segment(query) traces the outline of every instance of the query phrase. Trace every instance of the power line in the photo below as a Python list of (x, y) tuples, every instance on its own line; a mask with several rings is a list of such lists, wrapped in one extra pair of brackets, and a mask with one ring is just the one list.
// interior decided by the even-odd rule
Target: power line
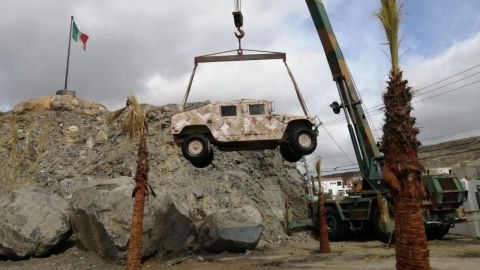
[(352, 165), (340, 166), (328, 168), (324, 168), (320, 170), (322, 171), (331, 171), (340, 169), (340, 170), (348, 168), (358, 168), (358, 164), (354, 164)]
[(446, 134), (446, 135), (439, 136), (425, 140), (423, 141), (430, 141), (451, 136), (463, 133), (476, 130), (480, 129), (480, 127), (476, 127), (476, 128), (464, 130), (453, 133)]
[[(438, 90), (467, 79), (479, 74), (480, 72), (475, 73), (457, 80), (429, 90), (422, 93), (419, 93), (423, 90), (443, 82), (474, 69), (480, 66), (478, 63), (477, 65), (435, 82), (423, 87), (416, 90), (416, 97), (418, 97)], [(326, 126), (334, 125), (344, 123), (347, 121), (344, 117), (341, 117), (325, 123), (322, 126), (325, 130), (329, 136), (348, 159), (353, 165), (354, 163), (346, 153), (336, 141), (326, 128)], [(476, 84), (480, 82), (479, 80), (445, 91), (439, 93), (419, 100), (412, 101), (412, 104), (425, 101), (451, 92), (459, 90), (472, 85)], [(371, 123), (371, 117), (378, 115), (383, 113), (383, 111), (378, 111), (374, 113), (370, 114), (374, 109), (378, 110), (378, 109), (382, 108), (383, 104), (379, 104), (364, 110)], [(378, 141), (378, 136), (376, 133), (376, 129), (374, 129), (375, 134)], [(359, 94), (361, 99), (360, 92)]]
[[(453, 82), (434, 88), (422, 93), (419, 93), (423, 90), (440, 83), (448, 80), (462, 74), (474, 69), (480, 67), (480, 63), (474, 66), (447, 77), (441, 80), (432, 83), (428, 85), (415, 90), (416, 94), (417, 92), (416, 97), (424, 95), (428, 93), (436, 91), (445, 87), (480, 74), (480, 72), (477, 72), (466, 77), (464, 77)], [(324, 123), (327, 126), (339, 124), (346, 122), (346, 120), (342, 117), (340, 117)], [(366, 109), (367, 114), (375, 110), (382, 108), (383, 104), (378, 104)], [(425, 100), (438, 96), (442, 95), (449, 92), (471, 85), (469, 84), (464, 86), (447, 91), (442, 94), (435, 95), (431, 97), (424, 99)], [(377, 112), (369, 116), (370, 117), (381, 113)], [(476, 81), (476, 83), (480, 81)]]
[[(415, 100), (411, 102), (413, 104), (424, 101), (455, 91), (459, 90), (472, 85), (480, 83), (480, 79), (476, 81), (454, 88), (439, 93), (419, 100)], [(325, 126), (335, 125), (347, 122), (344, 118), (337, 118), (337, 119), (324, 123)], [(383, 113), (383, 111), (379, 111), (369, 115), (371, 117), (378, 115)], [(432, 92), (442, 88), (444, 87), (442, 86), (431, 90), (428, 92)], [(458, 80), (453, 83), (460, 81), (462, 80)], [(367, 111), (369, 110), (371, 109), (367, 109)]]
[(329, 170), (322, 170), (319, 172), (324, 173), (340, 173), (354, 171), (359, 171), (359, 168), (345, 168), (345, 169)]
[(480, 82), (480, 80), (478, 80), (476, 81), (459, 87), (453, 88), (455, 89), (448, 90), (432, 96), (430, 96), (426, 98), (420, 100), (414, 101), (413, 100), (412, 104), (427, 100), (443, 95), (451, 92), (456, 91), (471, 85), (476, 84)]
[[(377, 132), (375, 131), (375, 127), (374, 123), (371, 118), (369, 112), (369, 110), (365, 107), (363, 103), (360, 104), (362, 108), (363, 110), (364, 108), (367, 120), (367, 121), (373, 128), (374, 129), (373, 132), (376, 140), (378, 141), (379, 139)], [(358, 88), (354, 79), (347, 65), (347, 69), (351, 78), (352, 78), (353, 86), (354, 84), (355, 89), (359, 89)], [(363, 98), (360, 92), (360, 90), (357, 90), (357, 91), (361, 101)]]
[(322, 127), (326, 132), (328, 135), (337, 146), (347, 158), (352, 164), (355, 164), (345, 151), (343, 149), (334, 138), (326, 128), (323, 124)]
[[(418, 97), (426, 94), (432, 92), (436, 91), (445, 87), (456, 83), (461, 81), (472, 77), (476, 75), (480, 74), (480, 72), (478, 72), (471, 75), (460, 79), (446, 84), (430, 90), (420, 93), (422, 94), (417, 94), (414, 96)], [(417, 93), (421, 90), (418, 90), (414, 92), (418, 92)]]
[(461, 74), (465, 73), (478, 67), (480, 67), (480, 64), (478, 64), (465, 70), (459, 72), (443, 79), (432, 83), (428, 85), (418, 89), (417, 91), (420, 91), (424, 89), (428, 88), (432, 86), (440, 83), (457, 76)]

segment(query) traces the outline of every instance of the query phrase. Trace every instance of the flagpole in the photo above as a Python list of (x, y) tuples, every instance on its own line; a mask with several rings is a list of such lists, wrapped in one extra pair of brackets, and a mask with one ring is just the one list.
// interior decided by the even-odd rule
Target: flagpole
[(64, 90), (67, 90), (68, 75), (69, 67), (70, 49), (71, 45), (71, 41), (72, 37), (71, 38), (72, 33), (72, 29), (74, 18), (75, 17), (71, 16), (70, 28), (68, 42), (68, 48), (67, 61), (66, 68), (65, 81)]

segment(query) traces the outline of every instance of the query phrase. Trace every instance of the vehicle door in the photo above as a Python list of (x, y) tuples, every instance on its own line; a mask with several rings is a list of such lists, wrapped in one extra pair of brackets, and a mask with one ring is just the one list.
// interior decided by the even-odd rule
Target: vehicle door
[(218, 119), (214, 119), (213, 123), (214, 129), (214, 136), (220, 141), (228, 141), (239, 140), (243, 133), (243, 123), (241, 117), (241, 111), (238, 103), (233, 103), (231, 104), (222, 104), (218, 105), (218, 113), (215, 115), (218, 115)]
[(268, 113), (266, 104), (262, 102), (263, 103), (248, 103), (242, 104), (242, 112), (244, 115), (243, 127), (245, 136), (251, 139), (266, 140), (271, 133), (271, 131), (269, 128), (270, 120), (267, 114)]

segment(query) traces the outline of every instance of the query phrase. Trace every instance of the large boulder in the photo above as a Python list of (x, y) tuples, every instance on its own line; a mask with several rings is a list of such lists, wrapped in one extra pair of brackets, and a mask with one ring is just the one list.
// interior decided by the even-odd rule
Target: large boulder
[(32, 186), (15, 190), (6, 196), (0, 198), (0, 256), (8, 258), (16, 258), (37, 257), (45, 255), (64, 240), (69, 237), (71, 230), (70, 224), (68, 219), (69, 213), (69, 207), (68, 202), (59, 196), (51, 193), (39, 187)]
[[(84, 184), (73, 192), (71, 221), (74, 232), (81, 244), (87, 249), (97, 252), (100, 256), (118, 264), (125, 264), (127, 259), (128, 242), (130, 237), (130, 230), (133, 205), (132, 192), (134, 185), (132, 178), (126, 177), (101, 180), (86, 180)], [(195, 239), (195, 227), (189, 216), (173, 202), (169, 195), (165, 193), (158, 192), (156, 197), (151, 196), (145, 201), (142, 257), (150, 256), (158, 252), (162, 254), (181, 251), (193, 243)]]
[(241, 252), (255, 248), (259, 240), (264, 229), (263, 220), (259, 211), (254, 206), (242, 206), (244, 207), (236, 208), (222, 209), (207, 217), (205, 221), (201, 226), (199, 230), (199, 241), (204, 249), (215, 252), (229, 251), (234, 252)]

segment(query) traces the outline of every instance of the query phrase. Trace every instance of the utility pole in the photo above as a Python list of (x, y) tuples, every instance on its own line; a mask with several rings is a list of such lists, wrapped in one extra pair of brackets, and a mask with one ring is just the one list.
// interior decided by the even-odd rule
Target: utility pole
[(304, 165), (305, 173), (305, 184), (307, 185), (309, 196), (311, 199), (316, 194), (315, 192), (315, 188), (314, 181), (310, 176), (308, 168), (308, 164), (307, 160), (305, 156), (303, 156), (302, 159), (301, 159)]

